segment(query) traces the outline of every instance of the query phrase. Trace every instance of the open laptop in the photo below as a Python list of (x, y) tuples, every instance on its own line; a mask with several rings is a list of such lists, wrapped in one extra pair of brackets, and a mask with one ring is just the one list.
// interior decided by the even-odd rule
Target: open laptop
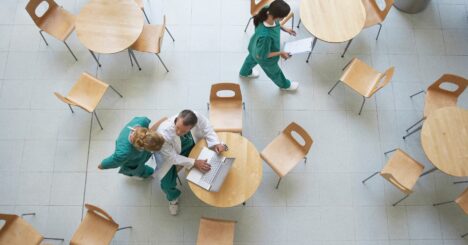
[(202, 172), (195, 168), (192, 168), (187, 177), (187, 180), (211, 192), (218, 192), (222, 185), (235, 159), (235, 158), (224, 157), (209, 149), (204, 147), (197, 159), (207, 159), (207, 161), (211, 166), (211, 170), (205, 173)]

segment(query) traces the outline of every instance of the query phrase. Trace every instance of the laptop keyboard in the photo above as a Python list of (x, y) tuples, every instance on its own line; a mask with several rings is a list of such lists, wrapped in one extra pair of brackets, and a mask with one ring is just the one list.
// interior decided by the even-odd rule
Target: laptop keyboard
[(220, 160), (218, 156), (213, 156), (208, 162), (211, 166), (211, 167), (210, 171), (205, 173), (202, 177), (201, 180), (206, 183), (211, 184), (214, 178), (218, 172), (219, 168), (220, 168), (222, 163), (221, 158)]

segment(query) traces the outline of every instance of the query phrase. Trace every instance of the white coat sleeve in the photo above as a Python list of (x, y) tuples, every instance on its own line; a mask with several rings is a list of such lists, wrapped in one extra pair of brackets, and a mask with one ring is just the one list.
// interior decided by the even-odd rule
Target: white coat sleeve
[(198, 121), (197, 125), (202, 132), (203, 132), (203, 136), (206, 140), (208, 148), (210, 148), (214, 146), (214, 145), (221, 144), (221, 142), (218, 137), (216, 133), (206, 117), (200, 114), (196, 117), (198, 117)]
[(164, 143), (162, 148), (160, 152), (164, 159), (164, 161), (168, 162), (175, 165), (180, 165), (188, 168), (192, 168), (194, 164), (195, 160), (196, 159), (189, 158), (182, 155), (179, 155), (173, 146), (173, 145), (168, 142)]

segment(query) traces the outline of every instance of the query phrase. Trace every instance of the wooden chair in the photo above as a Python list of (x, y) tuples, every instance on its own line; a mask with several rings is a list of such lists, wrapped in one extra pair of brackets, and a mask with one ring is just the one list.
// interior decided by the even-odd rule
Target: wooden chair
[(119, 228), (119, 226), (112, 218), (112, 217), (103, 210), (95, 206), (89, 204), (85, 204), (85, 206), (88, 210), (83, 220), (71, 239), (70, 245), (93, 245), (110, 244), (116, 232), (120, 230), (133, 228), (131, 226), (123, 227)]
[[(438, 109), (445, 107), (456, 106), (459, 97), (464, 91), (468, 85), (468, 80), (460, 76), (455, 75), (451, 74), (443, 74), (438, 80), (428, 87), (427, 92), (425, 99), (425, 103), (423, 115), (423, 118), (418, 121), (411, 126), (406, 130), (407, 134), (402, 138), (404, 139), (416, 132), (422, 129), (422, 125), (410, 132), (409, 131), (417, 125), (425, 120), (430, 113)], [(444, 83), (455, 85), (457, 89), (453, 91), (445, 89), (440, 86)], [(413, 96), (426, 92), (424, 91), (420, 91), (410, 96), (410, 98), (415, 97)]]
[[(238, 133), (242, 134), (243, 123), (242, 119), (243, 115), (243, 109), (245, 109), (245, 105), (242, 100), (242, 96), (241, 92), (240, 85), (235, 83), (220, 83), (212, 85), (210, 95), (210, 101), (207, 105), (209, 112), (210, 121), (213, 127), (216, 132), (231, 132)], [(233, 92), (233, 96), (221, 96), (217, 94), (222, 91), (229, 91)]]
[[(138, 6), (142, 11), (148, 23), (149, 25), (150, 23), (149, 19), (144, 9), (144, 4), (143, 0), (135, 0), (135, 1)], [(174, 37), (172, 35), (166, 25), (165, 28), (165, 29), (170, 36), (173, 41), (175, 41)]]
[[(393, 5), (394, 0), (385, 0), (385, 7), (384, 9), (380, 9), (376, 1), (377, 0), (362, 0), (362, 2), (366, 10), (366, 19), (365, 23), (364, 28), (373, 27), (371, 26), (379, 25), (379, 29), (376, 38), (376, 40), (378, 40), (382, 26), (383, 21), (384, 21)], [(353, 39), (352, 39), (350, 40), (349, 40), (347, 45), (341, 57), (343, 58), (351, 43)]]
[[(307, 155), (313, 143), (313, 140), (307, 132), (300, 126), (294, 122), (292, 122), (261, 152), (260, 156), (273, 170), (279, 177), (278, 183), (275, 188), (277, 189), (282, 178), (294, 168), (301, 159), (304, 159), (305, 164), (307, 160), (306, 155)], [(304, 143), (299, 142), (292, 136), (292, 132), (296, 133), (303, 139)]]
[[(261, 9), (267, 5), (271, 4), (274, 0), (260, 0), (257, 4), (256, 0), (250, 0), (250, 11), (251, 17), (250, 17), (244, 31), (245, 33), (250, 23), (256, 14), (257, 15), (260, 11)], [(292, 30), (294, 27), (294, 13), (291, 11), (289, 14), (280, 21), (280, 25), (282, 26), (288, 22), (291, 18), (292, 20)]]
[(95, 110), (97, 106), (101, 100), (107, 89), (109, 87), (121, 97), (123, 97), (117, 90), (110, 85), (103, 82), (92, 76), (87, 73), (82, 73), (79, 79), (72, 88), (66, 97), (57, 92), (54, 92), (55, 96), (63, 102), (69, 105), (68, 106), (73, 114), (74, 112), (71, 106), (77, 106), (81, 108), (90, 113), (94, 114), (102, 130), (103, 128)]
[[(446, 204), (454, 203), (458, 204), (460, 208), (464, 211), (464, 213), (468, 215), (468, 188), (466, 188), (455, 200), (438, 203), (433, 204), (433, 206), (445, 205)], [(464, 233), (466, 234), (461, 235), (462, 238), (468, 236), (468, 233)]]
[[(33, 20), (38, 28), (40, 29), (39, 33), (48, 47), (48, 43), (44, 36), (41, 32), (45, 32), (57, 39), (63, 42), (76, 61), (78, 60), (75, 55), (70, 48), (66, 42), (66, 40), (74, 29), (75, 27), (75, 16), (60, 6), (53, 0), (30, 0), (26, 6), (26, 10)], [(47, 2), (48, 8), (42, 16), (37, 16), (36, 11), (37, 7), (43, 2)]]
[(363, 101), (359, 112), (359, 116), (361, 114), (366, 98), (369, 98), (379, 90), (388, 84), (393, 76), (394, 72), (394, 67), (389, 68), (383, 73), (381, 73), (366, 64), (362, 61), (356, 58), (354, 58), (343, 68), (344, 72), (340, 79), (335, 84), (328, 92), (329, 95), (339, 82), (343, 82), (363, 97)]
[(6, 222), (0, 230), (0, 245), (37, 245), (41, 244), (43, 240), (58, 240), (63, 242), (65, 239), (57, 238), (50, 238), (44, 237), (31, 225), (22, 218), (23, 216), (30, 215), (35, 215), (35, 213), (27, 213), (29, 214), (24, 214), (20, 217), (14, 214), (0, 214), (0, 220), (4, 220)]
[(207, 218), (202, 217), (200, 221), (199, 231), (198, 234), (197, 245), (232, 245), (234, 240), (234, 234), (236, 221), (223, 220)]
[(390, 158), (387, 163), (384, 167), (381, 172), (376, 172), (362, 181), (363, 184), (378, 173), (397, 188), (406, 194), (403, 198), (393, 204), (395, 206), (402, 201), (408, 197), (412, 192), (412, 190), (417, 181), (422, 174), (425, 167), (410, 156), (406, 153), (400, 149), (396, 149), (385, 153), (395, 152)]
[(166, 19), (164, 15), (162, 25), (158, 25), (146, 24), (144, 25), (143, 30), (139, 37), (132, 46), (130, 46), (128, 50), (131, 63), (132, 67), (133, 65), (132, 56), (140, 71), (142, 70), (132, 50), (143, 52), (154, 53), (158, 58), (168, 73), (169, 71), (165, 64), (159, 55), (162, 45), (166, 23)]

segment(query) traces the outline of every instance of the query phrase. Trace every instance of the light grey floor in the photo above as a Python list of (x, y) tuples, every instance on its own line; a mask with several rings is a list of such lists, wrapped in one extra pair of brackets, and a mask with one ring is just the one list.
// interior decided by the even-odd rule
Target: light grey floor
[[(385, 162), (383, 152), (396, 147), (402, 147), (428, 168), (432, 167), (421, 148), (418, 133), (404, 142), (401, 138), (406, 128), (422, 116), (424, 96), (409, 99), (408, 95), (426, 87), (444, 73), (452, 73), (468, 77), (468, 0), (434, 0), (425, 11), (416, 15), (407, 15), (393, 8), (385, 22), (379, 41), (374, 40), (378, 27), (363, 30), (356, 38), (345, 58), (339, 57), (346, 44), (329, 44), (319, 41), (309, 64), (305, 64), (306, 55), (298, 55), (280, 63), (288, 78), (301, 83), (297, 93), (282, 92), (262, 73), (259, 79), (251, 81), (240, 80), (238, 75), (253, 28), (244, 33), (243, 28), (249, 17), (249, 0), (145, 0), (147, 13), (153, 22), (160, 23), (164, 12), (176, 42), (165, 36), (162, 56), (171, 72), (166, 73), (153, 54), (136, 53), (143, 71), (131, 67), (126, 52), (110, 55), (101, 55), (102, 68), (98, 69), (93, 59), (73, 33), (68, 42), (80, 61), (75, 62), (63, 44), (46, 35), (51, 46), (45, 45), (25, 10), (25, 0), (2, 0), (0, 12), (0, 212), (12, 213), (37, 212), (37, 216), (27, 218), (39, 231), (48, 236), (70, 238), (83, 216), (83, 203), (92, 203), (105, 209), (122, 225), (133, 225), (135, 229), (118, 232), (114, 244), (155, 245), (195, 244), (199, 218), (205, 216), (237, 220), (235, 244), (306, 244), (453, 245), (468, 244), (467, 240), (460, 240), (459, 235), (468, 231), (468, 218), (455, 204), (436, 208), (431, 203), (454, 199), (467, 185), (453, 186), (451, 182), (459, 179), (437, 172), (420, 179), (411, 196), (397, 207), (389, 205), (403, 195), (378, 175), (363, 186), (360, 181), (371, 173), (381, 169)], [(240, 82), (246, 106), (244, 133), (261, 150), (283, 128), (293, 120), (307, 129), (315, 141), (307, 165), (301, 163), (286, 177), (278, 190), (274, 189), (277, 177), (266, 164), (261, 186), (245, 207), (219, 209), (206, 206), (184, 185), (180, 213), (176, 218), (169, 215), (167, 205), (156, 181), (137, 181), (118, 174), (116, 170), (98, 171), (97, 166), (102, 159), (112, 153), (114, 141), (122, 126), (132, 117), (144, 115), (156, 120), (188, 107), (205, 113), (210, 84), (223, 81)], [(394, 79), (365, 105), (362, 115), (357, 116), (362, 98), (340, 84), (330, 97), (326, 92), (340, 76), (342, 67), (353, 57), (358, 57), (382, 71), (392, 65), (396, 67)], [(102, 132), (89, 114), (77, 109), (74, 115), (52, 95), (54, 91), (66, 93), (82, 72), (88, 72), (111, 84), (123, 93), (124, 99), (109, 91), (97, 109), (104, 127)], [(58, 0), (59, 4), (76, 14), (87, 1), (83, 0)], [(467, 92), (460, 98), (460, 106), (468, 108)], [(299, 13), (299, 0), (290, 2), (297, 17)], [(302, 25), (297, 38), (310, 37)], [(294, 39), (283, 34), (283, 41)]]

